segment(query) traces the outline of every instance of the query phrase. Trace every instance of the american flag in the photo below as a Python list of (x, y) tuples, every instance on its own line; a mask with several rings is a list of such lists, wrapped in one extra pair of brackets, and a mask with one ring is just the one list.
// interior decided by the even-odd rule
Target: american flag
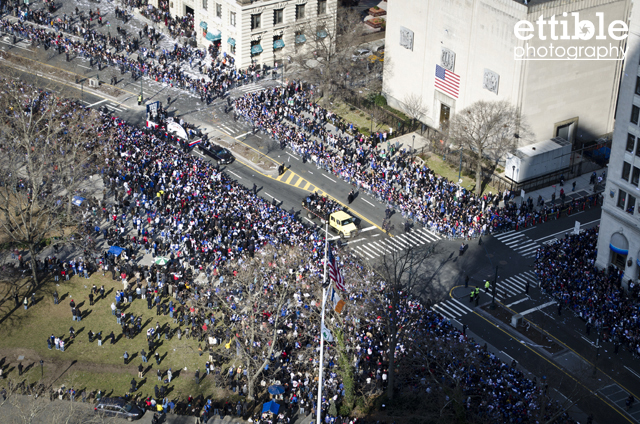
[(435, 79), (435, 88), (457, 99), (459, 94), (460, 77), (452, 72), (451, 72), (440, 66), (436, 64)]
[(335, 283), (335, 287), (341, 291), (345, 291), (344, 284), (344, 280), (339, 269), (338, 269), (336, 261), (334, 256), (332, 253), (331, 248), (328, 248), (328, 266), (330, 279)]

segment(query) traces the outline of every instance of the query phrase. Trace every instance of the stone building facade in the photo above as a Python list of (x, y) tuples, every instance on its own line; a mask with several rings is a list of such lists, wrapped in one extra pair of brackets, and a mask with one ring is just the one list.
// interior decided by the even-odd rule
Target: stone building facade
[(242, 70), (252, 64), (264, 64), (270, 66), (284, 63), (285, 59), (303, 50), (313, 49), (316, 38), (325, 38), (335, 30), (337, 0), (170, 0), (169, 10), (173, 16), (182, 16), (187, 13), (193, 13), (198, 45), (207, 47), (211, 43), (218, 43), (221, 51), (233, 57), (237, 68)]

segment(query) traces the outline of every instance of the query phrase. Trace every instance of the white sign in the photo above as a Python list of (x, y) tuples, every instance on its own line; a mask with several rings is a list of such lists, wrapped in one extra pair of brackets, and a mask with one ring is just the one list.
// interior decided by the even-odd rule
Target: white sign
[(579, 221), (575, 221), (574, 228), (574, 234), (579, 234), (580, 232), (581, 225)]
[(182, 126), (176, 122), (169, 122), (167, 125), (167, 131), (174, 134), (183, 139), (186, 140), (188, 139), (188, 136), (186, 132)]
[[(514, 34), (517, 39), (524, 42), (514, 48), (514, 60), (624, 60), (626, 55), (625, 47), (619, 43), (628, 37), (629, 28), (625, 22), (620, 20), (614, 20), (606, 25), (603, 12), (595, 12), (596, 18), (595, 22), (585, 19), (581, 20), (579, 12), (565, 13), (560, 16), (553, 15), (547, 19), (541, 14), (535, 22), (523, 20), (517, 22), (514, 27)], [(573, 41), (564, 45), (558, 45), (557, 40)], [(528, 41), (535, 37), (536, 38), (530, 45)]]

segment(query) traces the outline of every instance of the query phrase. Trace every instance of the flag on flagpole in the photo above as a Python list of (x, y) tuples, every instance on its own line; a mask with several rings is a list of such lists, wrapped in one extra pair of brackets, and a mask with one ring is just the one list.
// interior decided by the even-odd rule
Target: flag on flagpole
[(323, 324), (321, 329), (323, 338), (328, 342), (333, 342), (334, 339), (333, 338), (332, 334), (328, 328)]
[(343, 311), (344, 307), (346, 304), (344, 300), (342, 300), (334, 288), (331, 288), (328, 294), (329, 294), (329, 300), (333, 306), (333, 308), (337, 313), (341, 313)]
[(336, 288), (342, 291), (345, 291), (344, 284), (344, 280), (339, 269), (338, 269), (336, 261), (334, 256), (330, 247), (328, 249), (328, 266), (330, 279), (335, 283)]

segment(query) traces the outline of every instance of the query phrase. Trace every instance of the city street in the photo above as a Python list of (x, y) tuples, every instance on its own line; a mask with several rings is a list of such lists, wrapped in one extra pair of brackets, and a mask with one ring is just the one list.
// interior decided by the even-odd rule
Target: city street
[[(265, 134), (252, 134), (252, 127), (224, 112), (226, 99), (217, 99), (208, 106), (195, 96), (145, 77), (136, 81), (109, 68), (98, 71), (80, 57), (66, 63), (64, 56), (32, 47), (23, 40), (14, 45), (6, 37), (1, 39), (0, 49), (54, 68), (63, 69), (78, 76), (78, 80), (51, 79), (23, 68), (14, 75), (24, 81), (53, 90), (65, 96), (77, 98), (90, 107), (107, 107), (112, 113), (138, 125), (143, 125), (146, 118), (144, 106), (137, 106), (137, 95), (142, 91), (145, 103), (159, 101), (166, 103), (169, 96), (173, 100), (168, 108), (169, 115), (194, 124), (211, 138), (226, 136), (259, 150), (275, 162), (286, 166), (287, 170), (283, 175), (251, 167), (238, 159), (222, 169), (246, 187), (257, 186), (259, 195), (287, 210), (293, 210), (304, 223), (322, 225), (317, 219), (311, 220), (300, 203), (311, 192), (318, 192), (329, 196), (345, 205), (360, 221), (361, 233), (353, 239), (345, 241), (348, 247), (366, 261), (374, 263), (387, 253), (434, 246), (433, 255), (419, 272), (424, 278), (423, 296), (431, 300), (433, 308), (459, 325), (468, 327), (467, 332), (492, 347), (491, 351), (507, 362), (515, 360), (540, 380), (544, 378), (557, 394), (557, 400), (577, 404), (572, 413), (582, 422), (586, 421), (585, 411), (594, 414), (596, 422), (640, 422), (640, 408), (625, 411), (624, 402), (629, 393), (640, 396), (640, 364), (624, 349), (615, 355), (612, 343), (602, 343), (595, 332), (586, 335), (584, 321), (567, 310), (558, 315), (557, 302), (538, 289), (532, 266), (537, 248), (573, 232), (576, 220), (584, 230), (599, 224), (600, 205), (533, 227), (482, 237), (482, 243), (472, 239), (463, 255), (459, 255), (460, 240), (447, 240), (419, 225), (404, 233), (404, 218), (397, 213), (390, 219), (394, 228), (388, 236), (381, 227), (387, 205), (369, 194), (358, 192), (352, 204), (347, 204), (347, 196), (353, 186), (304, 160), (289, 149), (268, 151), (270, 142)], [(464, 287), (465, 276), (469, 276), (469, 287), (483, 287), (486, 280), (494, 281), (497, 267), (495, 299), (511, 315), (522, 314), (524, 327), (535, 326), (557, 349), (530, 340), (482, 308), (491, 302), (492, 292), (482, 293), (478, 307), (468, 301), (469, 288)], [(98, 78), (107, 82), (112, 76), (117, 76), (119, 96), (109, 96), (88, 87), (85, 78)], [(282, 80), (270, 78), (236, 88), (230, 94), (231, 98), (280, 84)], [(211, 161), (195, 149), (192, 153)], [(8, 62), (0, 64), (6, 71)], [(135, 28), (135, 19), (128, 24)], [(340, 238), (332, 232), (331, 239)], [(535, 198), (536, 192), (527, 194)]]

